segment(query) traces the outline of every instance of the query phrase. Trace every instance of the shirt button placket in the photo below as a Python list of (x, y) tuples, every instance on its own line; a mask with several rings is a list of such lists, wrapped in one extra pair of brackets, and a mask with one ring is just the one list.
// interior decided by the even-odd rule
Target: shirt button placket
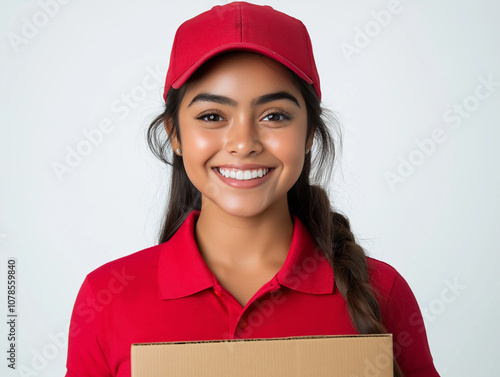
[(248, 327), (248, 322), (242, 318), (239, 322), (238, 319), (241, 314), (241, 305), (233, 298), (224, 293), (221, 289), (214, 286), (214, 292), (217, 297), (219, 297), (221, 301), (227, 310), (228, 311), (229, 319), (228, 327), (229, 331), (229, 338), (239, 338), (236, 334), (241, 333), (241, 329)]

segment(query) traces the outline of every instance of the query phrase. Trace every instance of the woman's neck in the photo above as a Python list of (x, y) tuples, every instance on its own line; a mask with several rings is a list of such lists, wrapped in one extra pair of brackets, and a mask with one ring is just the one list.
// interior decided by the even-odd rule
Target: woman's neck
[(293, 223), (288, 208), (285, 196), (284, 201), (277, 202), (263, 212), (256, 216), (247, 217), (233, 216), (212, 203), (202, 208), (195, 227), (195, 238), (199, 249), (208, 266), (216, 265), (222, 268), (243, 271), (256, 271), (264, 266), (274, 266), (279, 269), (283, 264), (291, 244), (293, 233)]

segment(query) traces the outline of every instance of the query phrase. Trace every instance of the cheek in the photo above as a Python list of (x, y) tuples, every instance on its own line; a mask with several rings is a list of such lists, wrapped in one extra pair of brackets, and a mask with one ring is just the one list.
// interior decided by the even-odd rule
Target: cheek
[(183, 134), (183, 146), (186, 152), (189, 153), (198, 154), (203, 151), (212, 148), (217, 141), (217, 137), (214, 133), (206, 132), (206, 130), (201, 130), (187, 129)]
[(305, 137), (297, 132), (284, 132), (276, 137), (269, 139), (267, 146), (271, 149), (273, 154), (284, 164), (284, 168), (293, 170), (297, 169), (301, 170), (304, 158), (303, 153), (305, 153)]
[[(200, 129), (186, 129), (182, 136), (183, 155), (185, 159), (185, 164), (186, 170), (190, 169), (198, 168), (205, 164), (221, 147), (221, 136), (219, 133), (212, 130)], [(187, 165), (193, 165), (192, 167), (188, 167)]]
[(220, 134), (218, 137), (216, 133), (201, 129), (196, 129), (185, 127), (182, 134), (183, 164), (190, 181), (201, 191), (200, 185), (207, 179), (206, 164), (220, 148)]

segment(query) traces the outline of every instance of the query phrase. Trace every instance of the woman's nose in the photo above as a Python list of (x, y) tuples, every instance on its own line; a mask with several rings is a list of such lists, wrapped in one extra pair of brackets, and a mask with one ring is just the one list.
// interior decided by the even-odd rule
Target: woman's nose
[(239, 119), (235, 119), (231, 125), (227, 135), (226, 150), (229, 153), (244, 156), (260, 153), (263, 149), (263, 146), (260, 140), (259, 135), (258, 127), (257, 123), (252, 120), (248, 117), (242, 117)]

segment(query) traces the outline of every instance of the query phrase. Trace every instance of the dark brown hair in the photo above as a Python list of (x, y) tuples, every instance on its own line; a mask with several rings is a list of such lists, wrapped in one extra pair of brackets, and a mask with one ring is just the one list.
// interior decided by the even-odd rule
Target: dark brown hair
[[(292, 79), (298, 86), (306, 103), (308, 120), (307, 135), (314, 133), (314, 144), (317, 155), (311, 163), (311, 153), (306, 154), (303, 169), (297, 181), (289, 191), (287, 196), (290, 213), (296, 215), (306, 226), (319, 248), (323, 251), (333, 268), (336, 286), (346, 301), (352, 323), (360, 334), (382, 334), (388, 332), (382, 323), (381, 313), (374, 289), (369, 283), (369, 272), (365, 253), (362, 247), (356, 243), (355, 238), (350, 229), (350, 223), (346, 216), (333, 210), (326, 191), (321, 187), (321, 182), (329, 182), (332, 174), (336, 152), (333, 138), (324, 120), (327, 112), (321, 106), (320, 101), (312, 85), (308, 84), (287, 68)], [(172, 172), (169, 199), (158, 240), (160, 244), (167, 241), (173, 235), (193, 209), (201, 210), (201, 194), (190, 181), (184, 169), (182, 158), (171, 151), (170, 141), (171, 135), (167, 135), (165, 128), (166, 121), (170, 121), (172, 126), (172, 134), (178, 135), (180, 140), (178, 113), (180, 103), (185, 93), (189, 81), (179, 89), (169, 88), (164, 112), (156, 117), (148, 128), (147, 135), (148, 144), (155, 156), (168, 165), (172, 166)], [(330, 121), (337, 127), (339, 147), (342, 147), (341, 134), (338, 122), (330, 115)], [(404, 377), (402, 372), (394, 359), (394, 377)], [(313, 181), (319, 184), (310, 184), (311, 165), (315, 166)], [(169, 162), (168, 155), (173, 156), (173, 161)]]

